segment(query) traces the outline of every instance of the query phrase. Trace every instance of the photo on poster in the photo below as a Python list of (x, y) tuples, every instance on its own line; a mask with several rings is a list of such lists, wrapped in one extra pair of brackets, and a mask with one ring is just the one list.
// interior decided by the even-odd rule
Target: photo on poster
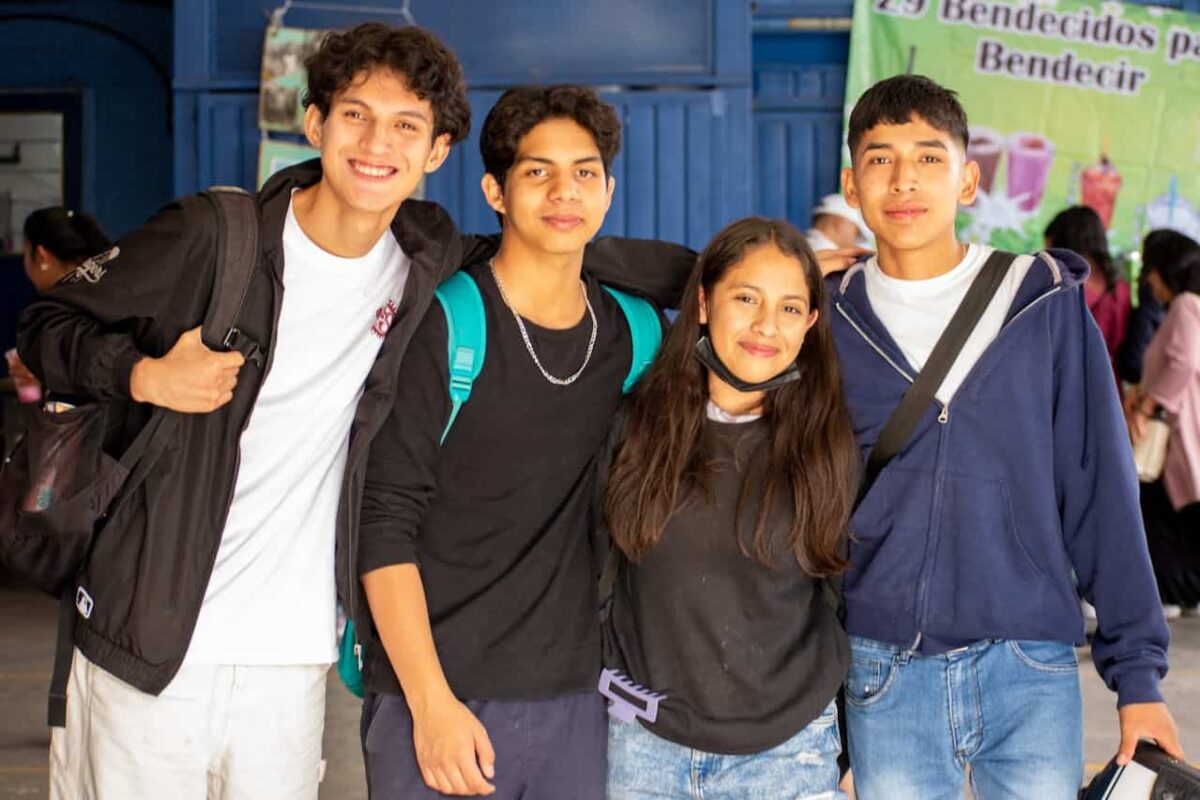
[(273, 174), (285, 168), (320, 156), (320, 152), (316, 149), (309, 146), (291, 142), (273, 140), (264, 138), (260, 145), (258, 165), (258, 178), (257, 185), (260, 189)]
[(264, 41), (259, 106), (259, 128), (271, 131), (300, 133), (303, 128), (302, 96), (308, 80), (303, 63), (319, 46), (326, 31), (283, 27), (268, 27)]

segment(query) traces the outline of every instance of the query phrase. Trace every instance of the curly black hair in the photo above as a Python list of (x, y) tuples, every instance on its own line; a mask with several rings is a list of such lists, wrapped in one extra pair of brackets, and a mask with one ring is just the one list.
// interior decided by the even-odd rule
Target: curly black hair
[(470, 129), (470, 109), (462, 67), (455, 55), (433, 33), (418, 27), (397, 27), (370, 21), (345, 31), (332, 32), (325, 36), (319, 48), (305, 62), (308, 78), (307, 90), (303, 100), (305, 107), (315, 105), (324, 117), (328, 115), (334, 96), (352, 83), (361, 72), (377, 68), (385, 68), (403, 76), (410, 90), (419, 98), (431, 102), (434, 119), (434, 137), (449, 133), (451, 144), (464, 140)]
[(855, 160), (857, 148), (866, 132), (880, 124), (904, 125), (916, 114), (934, 128), (948, 134), (960, 143), (965, 151), (969, 138), (967, 115), (958, 100), (955, 92), (924, 76), (916, 75), (899, 75), (878, 82), (868, 89), (857, 101), (850, 115), (847, 136), (851, 159)]
[(503, 94), (489, 113), (481, 130), (480, 151), (486, 172), (492, 175), (502, 187), (516, 157), (520, 140), (539, 123), (549, 119), (571, 119), (591, 134), (599, 150), (606, 177), (610, 173), (612, 163), (621, 146), (621, 121), (614, 107), (602, 100), (594, 90), (575, 85), (557, 85), (548, 87), (529, 86), (510, 89)]

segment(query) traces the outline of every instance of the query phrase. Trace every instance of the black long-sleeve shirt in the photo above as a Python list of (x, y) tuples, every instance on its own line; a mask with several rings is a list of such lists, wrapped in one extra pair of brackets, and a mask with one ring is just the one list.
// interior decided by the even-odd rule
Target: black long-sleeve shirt
[[(849, 659), (848, 644), (822, 580), (804, 573), (786, 541), (788, 519), (781, 513), (774, 515), (767, 530), (773, 561), (769, 567), (741, 551), (734, 528), (743, 478), (755, 459), (763, 457), (768, 432), (764, 421), (729, 423), (707, 420), (703, 434), (712, 459), (711, 496), (694, 491), (671, 516), (658, 543), (636, 564), (620, 558), (607, 628), (607, 665), (621, 669), (636, 683), (662, 695), (656, 723), (642, 723), (655, 734), (679, 744), (707, 752), (741, 754), (761, 752), (786, 741), (818, 717), (834, 697), (845, 676)], [(741, 514), (744, 539), (751, 543), (759, 505), (748, 501)]]
[[(581, 377), (569, 386), (551, 385), (537, 369), (486, 265), (469, 270), (481, 289), (488, 320), (485, 364), (443, 444), (438, 442), (449, 415), (446, 324), (440, 305), (435, 303), (417, 328), (401, 368), (394, 409), (373, 443), (364, 492), (358, 574), (393, 564), (418, 563), (425, 590), (436, 648), (451, 688), (460, 699), (538, 699), (594, 688), (600, 665), (595, 566), (590, 544), (590, 504), (594, 491), (593, 463), (621, 401), (621, 389), (632, 359), (629, 328), (615, 300), (590, 278), (586, 289), (599, 324), (593, 354)], [(592, 328), (586, 313), (579, 324), (568, 330), (550, 330), (525, 322), (533, 346), (546, 369), (559, 378), (574, 373), (583, 361)], [(368, 644), (364, 678), (371, 691), (397, 693), (401, 689), (376, 635)]]

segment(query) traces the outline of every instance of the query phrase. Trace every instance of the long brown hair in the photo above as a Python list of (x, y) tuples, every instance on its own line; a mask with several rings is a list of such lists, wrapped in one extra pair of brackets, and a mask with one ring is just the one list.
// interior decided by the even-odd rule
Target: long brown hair
[(693, 353), (701, 331), (698, 303), (700, 287), (711, 297), (715, 284), (751, 250), (771, 244), (803, 266), (811, 308), (821, 312), (808, 333), (797, 359), (803, 377), (766, 393), (764, 416), (769, 432), (765, 467), (746, 472), (738, 510), (750, 497), (761, 498), (751, 548), (736, 531), (742, 551), (765, 563), (772, 562), (766, 528), (771, 511), (782, 506), (792, 513), (788, 542), (802, 568), (816, 576), (838, 573), (847, 566), (843, 552), (859, 458), (845, 406), (829, 322), (825, 287), (817, 261), (803, 236), (787, 222), (751, 217), (733, 223), (718, 233), (699, 257), (684, 294), (683, 307), (651, 369), (631, 398), (622, 443), (611, 468), (605, 509), (614, 542), (631, 560), (638, 561), (657, 543), (672, 513), (692, 492), (708, 485), (709, 461), (702, 438), (708, 397), (707, 371)]

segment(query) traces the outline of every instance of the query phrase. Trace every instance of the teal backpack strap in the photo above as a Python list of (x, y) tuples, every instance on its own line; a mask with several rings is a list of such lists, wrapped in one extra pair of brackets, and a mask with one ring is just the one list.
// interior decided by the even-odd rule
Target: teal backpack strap
[(663, 333), (662, 325), (658, 312), (649, 301), (606, 285), (603, 288), (610, 293), (619, 305), (629, 326), (632, 340), (632, 356), (630, 368), (623, 385), (622, 392), (627, 393), (635, 386), (652, 362), (661, 344)]
[[(446, 317), (448, 338), (449, 393), (452, 405), (451, 412), (441, 436), (443, 442), (462, 406), (469, 398), (474, 381), (481, 372), (486, 349), (486, 320), (482, 297), (475, 280), (460, 270), (436, 289), (435, 295), (442, 306)], [(348, 619), (339, 650), (338, 672), (343, 684), (356, 696), (362, 697), (364, 690), (362, 674), (363, 646), (358, 642), (353, 621)]]
[(435, 295), (443, 308), (446, 319), (448, 338), (449, 393), (452, 405), (451, 412), (441, 436), (441, 442), (446, 437), (464, 403), (468, 400), (474, 382), (482, 370), (486, 349), (486, 319), (482, 297), (477, 284), (467, 273), (461, 271), (454, 274), (437, 288)]

